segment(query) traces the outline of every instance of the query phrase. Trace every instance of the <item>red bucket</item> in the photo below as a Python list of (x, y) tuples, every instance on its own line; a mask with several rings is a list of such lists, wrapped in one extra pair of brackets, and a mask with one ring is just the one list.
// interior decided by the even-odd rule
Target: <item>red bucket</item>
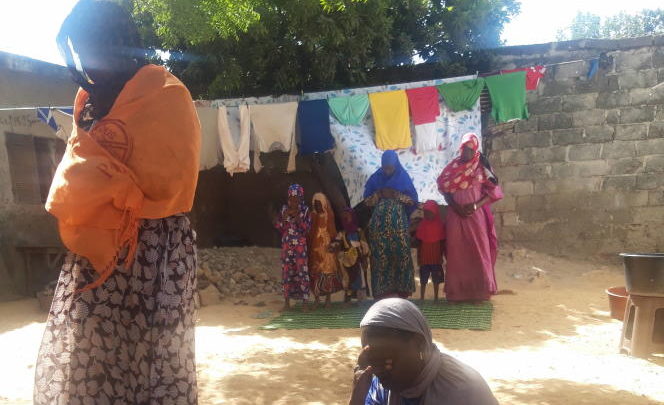
[(622, 287), (611, 287), (606, 290), (609, 300), (610, 313), (612, 318), (618, 320), (623, 321), (628, 295), (626, 288), (621, 286)]

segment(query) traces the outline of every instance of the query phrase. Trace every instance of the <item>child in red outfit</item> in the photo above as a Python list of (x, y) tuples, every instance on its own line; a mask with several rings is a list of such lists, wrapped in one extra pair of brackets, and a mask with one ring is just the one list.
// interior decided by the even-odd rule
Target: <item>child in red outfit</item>
[(444, 282), (443, 261), (445, 234), (444, 224), (440, 215), (440, 209), (438, 205), (435, 201), (430, 200), (423, 205), (424, 217), (417, 228), (416, 235), (418, 242), (418, 261), (420, 268), (420, 282), (421, 286), (420, 295), (420, 300), (424, 300), (426, 288), (430, 275), (434, 286), (434, 301), (438, 302), (439, 294), (440, 284)]

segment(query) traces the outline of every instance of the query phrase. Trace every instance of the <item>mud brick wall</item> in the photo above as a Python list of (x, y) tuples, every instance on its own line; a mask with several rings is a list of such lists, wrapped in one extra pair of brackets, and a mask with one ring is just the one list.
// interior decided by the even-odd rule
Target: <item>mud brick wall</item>
[[(587, 40), (500, 49), (496, 68), (506, 68), (564, 62), (571, 62), (550, 67), (538, 90), (528, 94), (530, 117), (489, 141), (491, 159), (501, 180), (506, 196), (495, 208), (500, 240), (549, 253), (576, 256), (612, 256), (621, 251), (664, 252), (664, 85), (654, 87), (664, 81), (664, 37), (648, 37), (628, 40)], [(588, 79), (589, 59), (600, 58), (600, 68), (593, 78)]]

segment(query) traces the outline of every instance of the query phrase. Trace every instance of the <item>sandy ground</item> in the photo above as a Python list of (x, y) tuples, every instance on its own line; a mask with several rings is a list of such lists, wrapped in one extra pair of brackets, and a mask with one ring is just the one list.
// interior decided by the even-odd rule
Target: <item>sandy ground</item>
[[(609, 318), (605, 287), (624, 284), (620, 266), (570, 261), (517, 250), (515, 254), (501, 255), (498, 267), (499, 288), (513, 290), (515, 295), (499, 295), (494, 298), (495, 311), (492, 331), (474, 331), (434, 330), (434, 337), (443, 349), (478, 369), (485, 376), (502, 404), (664, 404), (664, 358), (644, 360), (617, 354), (622, 323)], [(261, 300), (267, 302), (267, 307), (235, 306), (230, 303), (201, 308), (196, 332), (199, 394), (201, 404), (347, 404), (352, 369), (359, 346), (358, 330), (259, 331), (256, 327), (266, 322), (254, 317), (265, 310), (277, 311), (281, 303), (276, 295), (252, 298), (251, 303)], [(35, 359), (43, 328), (45, 315), (39, 311), (35, 300), (23, 300), (0, 304), (0, 404), (30, 403)], [(533, 267), (543, 270), (542, 277), (528, 282), (529, 275), (537, 272)], [(517, 280), (514, 273), (526, 276)]]

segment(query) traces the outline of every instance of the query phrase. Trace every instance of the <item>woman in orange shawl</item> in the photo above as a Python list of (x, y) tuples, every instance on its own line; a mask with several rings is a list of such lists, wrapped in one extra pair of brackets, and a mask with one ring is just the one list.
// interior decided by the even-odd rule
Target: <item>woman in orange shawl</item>
[(309, 268), (312, 287), (315, 298), (315, 305), (319, 304), (321, 295), (326, 296), (325, 305), (328, 308), (332, 300), (330, 295), (343, 289), (340, 272), (336, 256), (332, 247), (332, 242), (337, 235), (333, 210), (329, 201), (325, 195), (321, 193), (316, 193), (313, 198), (313, 224), (309, 234)]
[(180, 81), (163, 68), (147, 63), (136, 26), (123, 8), (109, 1), (81, 0), (65, 20), (58, 36), (58, 43), (76, 83), (81, 86), (75, 101), (73, 131), (51, 187), (46, 209), (57, 218), (62, 241), (70, 252), (62, 269), (47, 322), (36, 367), (34, 404), (79, 403), (197, 403), (194, 349), (195, 235), (185, 214), (192, 207), (199, 165), (200, 127), (189, 92)]

